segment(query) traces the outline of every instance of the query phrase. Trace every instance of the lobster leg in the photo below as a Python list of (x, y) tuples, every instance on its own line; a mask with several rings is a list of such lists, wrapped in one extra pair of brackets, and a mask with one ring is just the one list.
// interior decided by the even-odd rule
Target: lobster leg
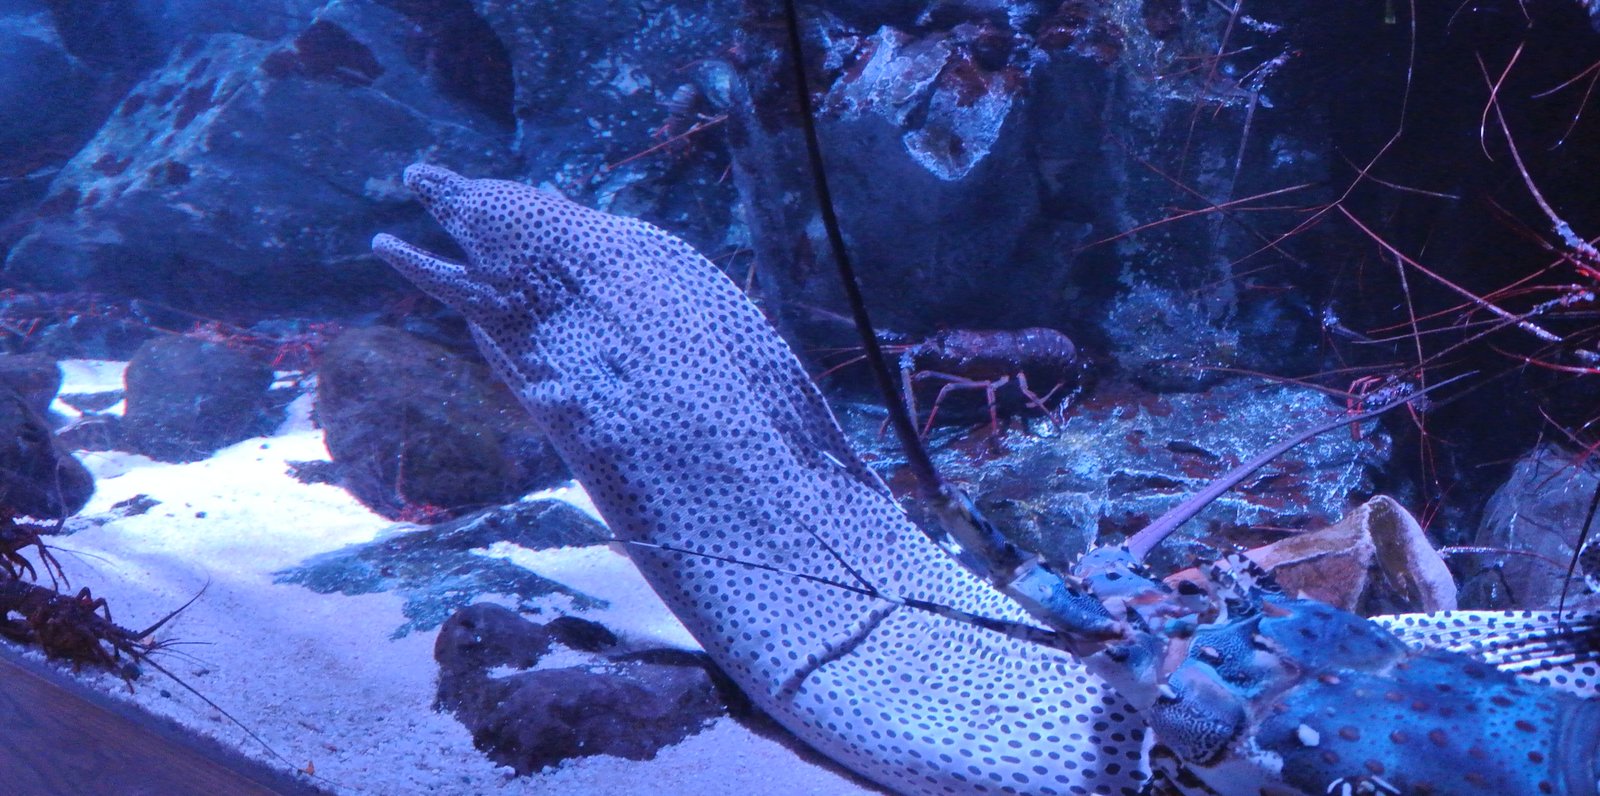
[(938, 412), (946, 397), (953, 391), (963, 389), (981, 389), (985, 391), (987, 409), (991, 423), (991, 433), (999, 434), (998, 412), (996, 401), (996, 390), (1010, 381), (1010, 377), (1002, 377), (996, 380), (975, 380), (936, 371), (918, 371), (909, 378), (911, 383), (927, 379), (940, 379), (945, 381), (936, 396), (928, 418), (921, 431), (921, 435), (925, 437), (931, 432)]
[(1065, 386), (1065, 382), (1059, 382), (1055, 385), (1042, 397), (1038, 396), (1030, 387), (1025, 372), (1019, 371), (1013, 375), (1017, 381), (1019, 390), (1027, 401), (1028, 405), (1038, 410), (1057, 428), (1061, 427), (1062, 421), (1060, 412), (1049, 409), (1047, 403), (1053, 396)]

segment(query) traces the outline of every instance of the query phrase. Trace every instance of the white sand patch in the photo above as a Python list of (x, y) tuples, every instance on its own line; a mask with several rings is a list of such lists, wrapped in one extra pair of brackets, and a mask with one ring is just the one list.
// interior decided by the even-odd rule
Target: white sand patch
[[(124, 377), (127, 363), (122, 361), (79, 359), (58, 360), (57, 364), (63, 380), (58, 394), (93, 394), (124, 390)], [(83, 416), (83, 412), (57, 397), (50, 405), (51, 411), (68, 418), (78, 418)], [(123, 415), (126, 407), (125, 400), (119, 402), (97, 414)]]
[[(85, 586), (108, 600), (117, 622), (139, 630), (205, 589), (204, 594), (157, 636), (204, 643), (155, 658), (252, 729), (296, 767), (313, 764), (324, 785), (347, 794), (806, 794), (828, 796), (873, 792), (728, 719), (645, 762), (585, 757), (531, 777), (513, 778), (474, 749), (467, 732), (453, 717), (432, 710), (437, 668), (431, 655), (436, 632), (416, 632), (396, 641), (389, 635), (405, 621), (401, 598), (389, 593), (346, 596), (273, 583), (273, 572), (298, 564), (311, 555), (374, 539), (393, 524), (369, 512), (339, 487), (301, 484), (287, 474), (287, 461), (327, 459), (321, 435), (308, 421), (309, 401), (297, 401), (277, 436), (240, 442), (203, 461), (172, 466), (127, 453), (79, 453), (98, 479), (97, 491), (85, 511), (70, 523), (76, 533), (53, 541), (74, 588)], [(693, 642), (624, 557), (602, 546), (535, 552), (504, 543), (481, 553), (506, 559), (609, 602), (609, 609), (584, 613), (634, 642), (692, 648)], [(139, 681), (131, 698), (119, 678), (84, 673), (97, 687), (237, 746), (251, 756), (288, 769), (213, 710), (152, 671)], [(66, 363), (74, 392), (121, 369)], [(160, 502), (143, 515), (127, 516), (112, 506), (141, 494)], [(580, 489), (559, 492), (583, 507)]]
[(70, 394), (87, 394), (118, 391), (124, 389), (124, 376), (128, 362), (122, 361), (82, 359), (64, 359), (57, 362), (63, 378), (62, 392)]
[(651, 588), (626, 556), (606, 546), (594, 546), (536, 551), (501, 541), (478, 554), (503, 559), (586, 594), (606, 601), (609, 607), (588, 612), (582, 616), (604, 625), (636, 647), (665, 647), (694, 650), (701, 648), (673, 614), (666, 610)]

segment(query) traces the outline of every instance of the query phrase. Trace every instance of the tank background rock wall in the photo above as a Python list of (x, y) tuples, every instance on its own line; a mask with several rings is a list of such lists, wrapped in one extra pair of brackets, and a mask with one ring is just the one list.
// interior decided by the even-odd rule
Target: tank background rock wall
[[(1333, 412), (1380, 393), (1475, 371), (1470, 393), (1417, 417), (1395, 413), (1372, 435), (1349, 440), (1377, 465), (1340, 482), (1397, 495), (1445, 542), (1472, 539), (1484, 503), (1518, 459), (1544, 440), (1592, 451), (1596, 368), (1595, 273), (1554, 258), (1559, 242), (1528, 184), (1581, 236), (1600, 231), (1591, 175), (1600, 171), (1600, 127), (1582, 76), (1600, 57), (1600, 40), (1582, 3), (1484, 3), (1466, 9), (1385, 2), (1240, 4), (1237, 14), (1199, 0), (836, 2), (802, 3), (805, 63), (839, 211), (876, 320), (905, 345), (944, 329), (1052, 326), (1076, 342), (1082, 375), (1062, 393), (1135, 405), (1167, 392), (1194, 394), (1244, 447), (1275, 432), (1229, 407), (1223, 388), (1240, 379), (1298, 380)], [(404, 165), (423, 159), (467, 173), (547, 184), (587, 204), (647, 219), (687, 239), (749, 290), (819, 374), (848, 358), (854, 343), (817, 217), (776, 3), (554, 0), (286, 0), (249, 4), (170, 0), (13, 0), (0, 15), (0, 349), (63, 356), (122, 357), (159, 334), (206, 334), (313, 364), (330, 326), (394, 325), (466, 358), (476, 356), (459, 320), (417, 294), (367, 253), (371, 234), (385, 230), (439, 251), (451, 248), (397, 181)], [(1498, 321), (1441, 281), (1538, 319), (1550, 339)], [(842, 400), (875, 403), (859, 368), (842, 367), (826, 383)], [(1481, 70), (1488, 70), (1523, 167), (1494, 123)]]

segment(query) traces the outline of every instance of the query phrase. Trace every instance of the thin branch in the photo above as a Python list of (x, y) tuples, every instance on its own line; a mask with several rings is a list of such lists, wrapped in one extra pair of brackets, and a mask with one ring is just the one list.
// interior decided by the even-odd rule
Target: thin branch
[[(1508, 61), (1499, 78), (1491, 83), (1489, 87), (1489, 94), (1480, 118), (1480, 128), (1479, 132), (1480, 148), (1488, 160), (1493, 162), (1494, 158), (1488, 151), (1486, 139), (1486, 132), (1489, 114), (1493, 110), (1497, 112), (1499, 91), (1522, 52), (1525, 42), (1520, 42), (1512, 56)], [(1488, 73), (1481, 54), (1474, 54), (1486, 82), (1488, 82)]]
[(1470, 303), (1492, 313), (1548, 342), (1561, 343), (1562, 338), (1485, 300), (1428, 268), (1406, 255), (1372, 230), (1352, 213), (1341, 206), (1335, 206), (1340, 213), (1382, 248), (1412, 267), (1465, 298)]

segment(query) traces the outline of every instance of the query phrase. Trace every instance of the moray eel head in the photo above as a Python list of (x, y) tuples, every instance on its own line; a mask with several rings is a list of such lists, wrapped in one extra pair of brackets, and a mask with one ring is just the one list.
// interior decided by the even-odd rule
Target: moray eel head
[(528, 282), (532, 263), (547, 268), (553, 259), (542, 255), (563, 244), (558, 233), (561, 221), (574, 213), (588, 212), (555, 193), (508, 181), (465, 178), (445, 168), (417, 163), (404, 170), (403, 182), (467, 255), (465, 261), (451, 260), (384, 233), (372, 240), (373, 252), (431, 295), (476, 321), (505, 310), (503, 299)]

